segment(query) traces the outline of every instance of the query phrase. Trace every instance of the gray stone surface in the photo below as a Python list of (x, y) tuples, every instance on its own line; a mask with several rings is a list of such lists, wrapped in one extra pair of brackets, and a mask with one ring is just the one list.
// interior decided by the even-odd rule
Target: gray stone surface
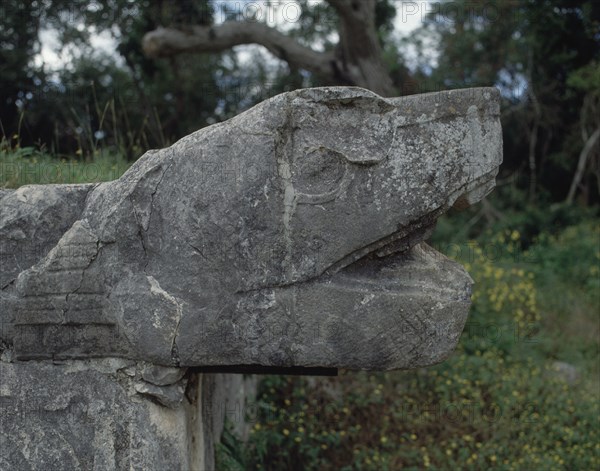
[(143, 365), (124, 359), (91, 359), (53, 363), (48, 361), (0, 362), (0, 471), (40, 471), (139, 470), (208, 471), (214, 469), (215, 445), (220, 439), (226, 418), (242, 438), (249, 431), (242, 417), (250, 407), (245, 398), (253, 395), (255, 381), (244, 379), (241, 375), (193, 374), (174, 384), (161, 387), (146, 383), (142, 378)]
[(15, 190), (4, 190), (0, 195), (0, 287), (4, 287), (17, 277), (19, 273), (29, 268), (44, 257), (57, 243), (62, 236), (81, 215), (87, 195), (95, 185), (28, 185)]
[[(15, 359), (60, 359), (115, 356), (174, 366), (249, 365), (341, 367), (355, 369), (388, 369), (421, 367), (443, 360), (456, 344), (469, 310), (471, 280), (462, 268), (421, 243), (437, 219), (447, 208), (475, 203), (493, 188), (502, 148), (498, 92), (492, 88), (471, 89), (390, 99), (356, 88), (306, 89), (274, 97), (229, 121), (198, 131), (164, 150), (148, 152), (119, 180), (90, 187), (45, 186), (23, 188), (1, 200), (0, 237), (8, 269), (3, 269), (2, 316), (4, 342), (14, 346)], [(24, 251), (38, 238), (43, 249), (31, 256)], [(54, 211), (61, 214), (45, 225), (38, 220)]]
[(0, 200), (4, 197), (10, 194), (15, 190), (11, 189), (8, 189), (0, 188)]
[(186, 368), (175, 368), (149, 364), (142, 371), (142, 377), (144, 381), (159, 386), (164, 386), (174, 384), (180, 380), (186, 372)]
[(188, 449), (191, 430), (185, 407), (176, 409), (166, 408), (136, 393), (132, 388), (133, 380), (119, 370), (128, 364), (123, 360), (72, 361), (62, 364), (35, 361), (14, 363), (0, 362), (1, 387), (0, 392), (0, 470), (32, 470), (46, 471), (151, 469), (160, 470), (191, 470)]

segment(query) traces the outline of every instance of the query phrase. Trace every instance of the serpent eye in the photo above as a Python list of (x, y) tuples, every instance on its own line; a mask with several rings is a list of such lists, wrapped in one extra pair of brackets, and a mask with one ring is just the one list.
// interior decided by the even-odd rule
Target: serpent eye
[(336, 194), (340, 188), (346, 172), (347, 162), (346, 158), (340, 153), (326, 147), (310, 148), (307, 153), (303, 153), (294, 161), (293, 172), (293, 181), (296, 192), (308, 197), (323, 197)]

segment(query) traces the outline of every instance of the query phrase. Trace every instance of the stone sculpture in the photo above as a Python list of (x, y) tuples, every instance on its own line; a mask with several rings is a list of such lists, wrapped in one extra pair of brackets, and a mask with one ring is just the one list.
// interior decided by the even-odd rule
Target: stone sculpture
[[(221, 425), (207, 426), (210, 414), (198, 410), (201, 393), (232, 380), (223, 376), (199, 375), (192, 368), (249, 365), (281, 367), (320, 367), (381, 370), (424, 367), (444, 360), (455, 347), (468, 315), (472, 280), (462, 267), (424, 244), (437, 218), (451, 207), (465, 207), (478, 201), (493, 189), (502, 154), (498, 91), (487, 87), (388, 99), (359, 88), (305, 89), (273, 97), (229, 121), (200, 130), (165, 149), (148, 152), (118, 180), (102, 184), (29, 186), (0, 193), (0, 340), (2, 347), (0, 399), (10, 407), (20, 397), (27, 401), (41, 388), (49, 398), (26, 423), (32, 430), (72, 410), (75, 423), (84, 415), (94, 415), (96, 422), (74, 434), (60, 428), (32, 438), (61, 469), (118, 469), (135, 464), (136, 456), (171, 448), (171, 453), (148, 461), (149, 469), (212, 467), (208, 441), (217, 439)], [(0, 465), (17, 464), (18, 469), (44, 469), (39, 458), (26, 453), (14, 421), (4, 412)], [(153, 423), (135, 440), (113, 414), (122, 414), (134, 428)]]

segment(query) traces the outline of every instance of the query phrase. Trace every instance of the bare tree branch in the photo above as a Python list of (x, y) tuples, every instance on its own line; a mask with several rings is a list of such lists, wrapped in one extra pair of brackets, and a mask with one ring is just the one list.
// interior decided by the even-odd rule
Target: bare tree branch
[(143, 39), (142, 44), (144, 52), (151, 57), (167, 57), (186, 52), (204, 53), (219, 52), (240, 44), (258, 44), (264, 46), (275, 56), (287, 62), (293, 67), (301, 68), (330, 77), (332, 73), (331, 62), (333, 58), (333, 54), (317, 52), (300, 44), (288, 36), (260, 22), (244, 21), (246, 22), (226, 22), (218, 26), (212, 27), (194, 26), (189, 28), (185, 31), (171, 28), (159, 28), (146, 34)]

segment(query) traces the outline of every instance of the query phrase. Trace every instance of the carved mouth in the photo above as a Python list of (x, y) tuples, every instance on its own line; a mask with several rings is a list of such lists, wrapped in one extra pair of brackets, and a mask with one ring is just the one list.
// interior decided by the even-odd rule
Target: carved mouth
[[(434, 229), (438, 218), (447, 211), (448, 207), (441, 207), (409, 225), (400, 228), (395, 232), (349, 254), (331, 266), (325, 271), (324, 275), (333, 275), (352, 266), (362, 266), (372, 263), (376, 263), (380, 259), (407, 252), (421, 242), (429, 238)], [(453, 208), (463, 209), (480, 201), (494, 188), (497, 169), (494, 169), (455, 192), (455, 197), (451, 198)]]
[[(414, 288), (422, 292), (431, 289), (437, 293), (455, 293), (458, 287), (450, 277), (445, 286), (432, 286), (430, 282), (432, 266), (444, 267), (450, 272), (455, 269), (456, 263), (422, 242), (429, 238), (435, 227), (436, 221), (447, 208), (440, 208), (414, 223), (409, 228), (401, 228), (396, 232), (348, 255), (329, 268), (324, 275), (329, 275), (332, 282), (361, 290), (378, 291), (396, 291)], [(482, 200), (494, 186), (497, 171), (492, 171), (457, 192), (458, 196), (453, 206), (462, 209)]]
[(416, 245), (430, 236), (435, 226), (436, 220), (444, 210), (440, 209), (431, 213), (425, 217), (413, 223), (408, 227), (403, 227), (394, 233), (351, 253), (331, 266), (326, 270), (325, 275), (332, 275), (353, 265), (365, 263), (370, 260), (385, 258), (393, 254), (402, 253), (406, 252)]

